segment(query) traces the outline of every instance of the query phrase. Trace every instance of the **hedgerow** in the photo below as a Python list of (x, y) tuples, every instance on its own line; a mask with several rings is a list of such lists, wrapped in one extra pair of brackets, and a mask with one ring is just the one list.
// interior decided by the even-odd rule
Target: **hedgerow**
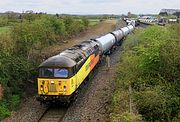
[[(37, 75), (37, 67), (43, 59), (39, 59), (41, 54), (41, 50), (51, 45), (62, 44), (65, 39), (70, 38), (80, 32), (84, 30), (88, 27), (88, 20), (84, 19), (79, 19), (77, 20), (71, 17), (63, 17), (63, 18), (51, 15), (41, 14), (25, 13), (18, 18), (14, 17), (11, 18), (11, 31), (8, 33), (2, 33), (0, 36), (0, 83), (3, 88), (3, 98), (0, 98), (0, 120), (10, 115), (12, 110), (13, 111), (17, 109), (25, 87), (29, 80), (34, 81)], [(3, 24), (9, 24), (0, 22), (0, 26), (3, 26)]]
[[(165, 27), (155, 26), (149, 27), (145, 29), (138, 30), (125, 41), (123, 45), (124, 49), (119, 66), (117, 79), (116, 82), (117, 86), (116, 91), (114, 94), (114, 97), (119, 97), (114, 101), (112, 101), (111, 115), (112, 121), (117, 121), (123, 118), (123, 112), (129, 112), (129, 104), (133, 104), (133, 113), (138, 117), (140, 117), (138, 121), (178, 121), (180, 118), (180, 99), (179, 95), (180, 91), (180, 38), (179, 34), (180, 30), (180, 24)], [(121, 109), (122, 105), (116, 103), (123, 103), (127, 106), (126, 109)], [(133, 103), (129, 103), (129, 99), (132, 99)], [(124, 100), (121, 96), (126, 96)], [(131, 86), (132, 91), (128, 90)], [(130, 120), (133, 122), (134, 120)], [(118, 117), (115, 116), (118, 115)]]

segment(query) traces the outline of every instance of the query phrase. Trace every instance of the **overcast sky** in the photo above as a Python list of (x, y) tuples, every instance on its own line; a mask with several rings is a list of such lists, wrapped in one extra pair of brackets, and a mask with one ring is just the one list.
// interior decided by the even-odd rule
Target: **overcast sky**
[(35, 12), (45, 12), (54, 14), (57, 13), (62, 14), (60, 13), (73, 14), (127, 14), (129, 11), (133, 13), (140, 14), (155, 13), (155, 14), (159, 13), (160, 9), (165, 8), (167, 8), (180, 9), (180, 0), (0, 0), (0, 12), (10, 11), (21, 12), (28, 10), (32, 10)]

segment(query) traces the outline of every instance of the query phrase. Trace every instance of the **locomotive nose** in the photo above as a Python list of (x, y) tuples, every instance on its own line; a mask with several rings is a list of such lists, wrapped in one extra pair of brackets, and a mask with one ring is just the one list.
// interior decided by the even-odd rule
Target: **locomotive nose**
[(42, 79), (44, 80), (39, 80), (39, 86), (38, 84), (39, 90), (39, 95), (61, 95), (59, 94), (63, 95), (66, 95), (68, 88), (67, 89), (67, 84), (68, 80), (66, 79), (60, 79), (62, 80), (58, 79)]

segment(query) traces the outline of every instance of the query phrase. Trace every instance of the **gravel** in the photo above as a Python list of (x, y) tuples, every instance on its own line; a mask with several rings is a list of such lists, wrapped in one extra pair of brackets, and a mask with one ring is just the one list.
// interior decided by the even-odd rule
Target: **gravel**
[(36, 99), (34, 95), (33, 97), (29, 97), (23, 100), (21, 108), (19, 111), (13, 113), (11, 117), (7, 118), (1, 122), (37, 122), (41, 116), (42, 114), (46, 109), (45, 105), (44, 107), (40, 105), (40, 104)]

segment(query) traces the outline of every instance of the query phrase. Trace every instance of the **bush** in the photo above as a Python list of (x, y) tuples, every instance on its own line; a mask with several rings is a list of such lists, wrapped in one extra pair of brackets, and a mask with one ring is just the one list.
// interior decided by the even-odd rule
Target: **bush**
[(8, 25), (8, 17), (4, 16), (0, 16), (0, 27), (3, 27)]
[[(123, 45), (124, 47), (124, 51), (122, 55), (121, 60), (120, 67), (118, 71), (118, 79), (117, 86), (118, 84), (117, 90), (121, 91), (121, 93), (127, 93), (129, 84), (133, 89), (132, 97), (137, 110), (142, 116), (144, 120), (149, 121), (166, 121), (179, 120), (180, 110), (180, 100), (179, 96), (180, 86), (180, 62), (179, 64), (180, 56), (180, 49), (179, 45), (180, 41), (179, 35), (180, 29), (180, 25), (171, 25), (173, 26), (165, 27), (153, 26), (148, 28), (141, 32), (137, 31), (135, 35), (133, 35), (127, 39)], [(117, 103), (122, 98), (118, 98), (116, 93), (115, 95)], [(119, 114), (115, 108), (113, 113)], [(125, 101), (129, 98), (124, 97), (127, 99), (122, 101)], [(122, 110), (120, 114), (122, 116)], [(121, 106), (120, 104), (117, 105)]]
[(4, 99), (4, 100), (0, 102), (0, 120), (1, 120), (6, 117), (10, 115), (11, 113), (11, 111), (16, 110), (20, 102), (20, 96), (18, 95), (8, 95), (10, 94), (6, 95), (6, 99)]
[(9, 105), (10, 103), (9, 108), (11, 110), (16, 110), (20, 102), (20, 96), (18, 95), (12, 95), (9, 99)]
[(111, 122), (142, 122), (142, 118), (141, 115), (136, 115), (132, 113), (126, 112), (121, 113), (123, 114), (116, 114), (112, 115)]
[(15, 39), (16, 43), (15, 51), (17, 54), (27, 58), (27, 59), (31, 59), (34, 57), (31, 57), (34, 52), (41, 52), (42, 49), (47, 46), (62, 42), (66, 39), (75, 35), (84, 30), (87, 26), (88, 23), (85, 19), (82, 23), (82, 21), (77, 21), (71, 17), (66, 17), (62, 19), (52, 16), (43, 16), (38, 19), (33, 20), (35, 21), (30, 21), (24, 20), (20, 23), (15, 24), (15, 25), (13, 28), (13, 38)]
[[(47, 15), (37, 15), (31, 12), (20, 16), (21, 21), (15, 17), (13, 12), (11, 18), (12, 22), (12, 30), (10, 33), (6, 33), (0, 34), (0, 82), (4, 89), (4, 96), (2, 101), (0, 101), (0, 120), (6, 116), (10, 115), (11, 111), (15, 110), (20, 102), (20, 98), (22, 93), (24, 92), (24, 88), (28, 81), (29, 80), (34, 80), (38, 73), (37, 74), (36, 68), (40, 62), (39, 55), (41, 55), (41, 50), (50, 46), (54, 44), (61, 43), (63, 42), (63, 40), (76, 34), (85, 29), (85, 24), (87, 27), (87, 21), (84, 20), (84, 24), (82, 21), (77, 21), (73, 18), (69, 17), (59, 18), (55, 16)], [(2, 22), (0, 17), (0, 27)]]
[(87, 27), (89, 26), (89, 22), (88, 19), (84, 18), (82, 20), (84, 26)]
[(1, 120), (6, 117), (10, 115), (11, 113), (8, 108), (7, 105), (8, 107), (7, 103), (3, 102), (0, 102), (0, 120)]

